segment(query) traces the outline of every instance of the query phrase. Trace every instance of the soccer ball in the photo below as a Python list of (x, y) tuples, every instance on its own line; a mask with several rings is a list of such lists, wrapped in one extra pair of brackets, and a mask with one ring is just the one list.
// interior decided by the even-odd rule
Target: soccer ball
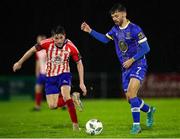
[(102, 122), (96, 119), (93, 119), (89, 120), (86, 124), (86, 133), (90, 134), (91, 135), (97, 135), (101, 133), (103, 129), (103, 127)]

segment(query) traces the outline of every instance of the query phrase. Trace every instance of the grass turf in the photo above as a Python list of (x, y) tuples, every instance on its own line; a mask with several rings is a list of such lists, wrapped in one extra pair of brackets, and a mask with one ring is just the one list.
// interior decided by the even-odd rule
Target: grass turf
[[(180, 99), (145, 99), (145, 102), (155, 106), (157, 110), (155, 114), (155, 122), (153, 128), (149, 129), (145, 126), (146, 114), (141, 111), (141, 121), (142, 133), (135, 135), (130, 135), (129, 132), (131, 127), (132, 121), (131, 113), (129, 104), (123, 99), (93, 99), (83, 100), (84, 108), (84, 112), (77, 112), (80, 126), (83, 130), (80, 132), (73, 132), (72, 127), (69, 116), (67, 110), (63, 110), (59, 109), (55, 110), (49, 110), (47, 106), (46, 102), (43, 102), (42, 108), (40, 112), (35, 112), (31, 110), (33, 106), (33, 101), (29, 99), (23, 99), (14, 99), (10, 101), (6, 102), (0, 102), (0, 137), (3, 138), (5, 137), (8, 138), (12, 137), (17, 138), (81, 138), (118, 138), (131, 138), (138, 137), (142, 138), (146, 137), (157, 138), (162, 138), (166, 137), (173, 138), (180, 137)], [(85, 133), (85, 124), (88, 120), (93, 118), (96, 118), (102, 121), (104, 128), (102, 134), (94, 136), (89, 135)]]

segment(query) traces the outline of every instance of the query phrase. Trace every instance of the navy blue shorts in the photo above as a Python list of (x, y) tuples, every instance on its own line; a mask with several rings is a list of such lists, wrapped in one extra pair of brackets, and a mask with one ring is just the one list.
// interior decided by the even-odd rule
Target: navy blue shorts
[(124, 92), (127, 92), (128, 86), (131, 78), (135, 78), (139, 80), (140, 80), (140, 81), (142, 85), (142, 82), (145, 77), (147, 70), (147, 65), (134, 65), (128, 69), (123, 71), (122, 74), (122, 84)]
[(36, 84), (43, 85), (45, 85), (46, 79), (46, 75), (44, 74), (39, 74), (39, 75), (36, 79)]
[(50, 77), (46, 77), (46, 81), (45, 88), (46, 95), (53, 94), (57, 94), (61, 92), (61, 86), (66, 85), (67, 85), (71, 86), (72, 74), (70, 73), (63, 73), (57, 76)]

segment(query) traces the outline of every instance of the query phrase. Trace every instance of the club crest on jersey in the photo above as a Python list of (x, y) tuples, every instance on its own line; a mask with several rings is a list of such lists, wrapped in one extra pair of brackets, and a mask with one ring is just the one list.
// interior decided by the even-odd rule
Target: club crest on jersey
[(59, 64), (63, 61), (61, 57), (58, 56), (56, 57), (52, 60), (53, 63), (58, 64)]
[(128, 46), (124, 41), (120, 40), (118, 44), (120, 49), (122, 52), (126, 52), (128, 50)]

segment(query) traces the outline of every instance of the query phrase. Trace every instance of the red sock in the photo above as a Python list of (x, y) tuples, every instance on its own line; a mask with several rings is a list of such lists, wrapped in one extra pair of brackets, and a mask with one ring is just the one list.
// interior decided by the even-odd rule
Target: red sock
[(35, 102), (37, 106), (40, 106), (41, 105), (42, 97), (42, 93), (35, 93)]
[(71, 120), (73, 123), (77, 123), (77, 117), (75, 107), (73, 102), (72, 99), (67, 100), (66, 102), (68, 109)]
[(60, 94), (58, 99), (58, 103), (57, 106), (59, 107), (63, 107), (66, 103), (63, 98), (61, 94)]

